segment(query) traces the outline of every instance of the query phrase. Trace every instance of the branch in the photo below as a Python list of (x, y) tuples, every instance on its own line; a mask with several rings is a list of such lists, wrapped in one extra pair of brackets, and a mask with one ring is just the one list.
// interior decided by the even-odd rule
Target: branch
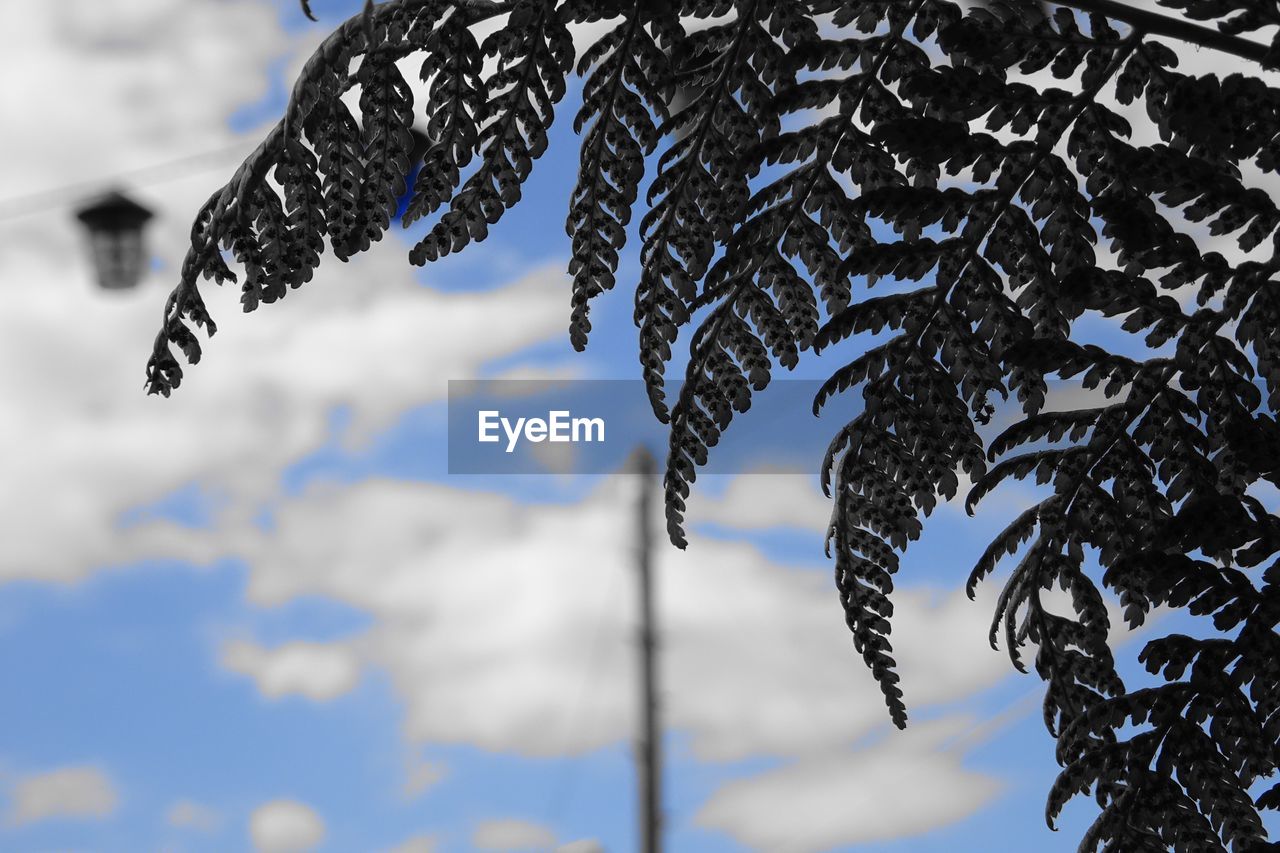
[(1053, 0), (1055, 5), (1074, 8), (1082, 11), (1099, 14), (1125, 23), (1146, 33), (1167, 36), (1189, 44), (1216, 50), (1268, 66), (1267, 59), (1270, 49), (1267, 45), (1247, 39), (1229, 35), (1188, 21), (1134, 8), (1130, 5), (1112, 0)]

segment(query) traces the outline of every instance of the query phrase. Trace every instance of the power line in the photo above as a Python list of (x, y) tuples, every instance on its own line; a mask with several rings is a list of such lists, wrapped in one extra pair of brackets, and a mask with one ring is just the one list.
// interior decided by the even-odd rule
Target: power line
[[(33, 193), (0, 200), (0, 223), (60, 208), (96, 190), (101, 190), (115, 183), (126, 181), (135, 186), (151, 186), (221, 168), (230, 154), (246, 155), (253, 149), (253, 142), (245, 140), (220, 148), (98, 178), (79, 182)], [(190, 168), (203, 161), (214, 161), (202, 168)], [(171, 170), (181, 170), (167, 175), (163, 174)]]

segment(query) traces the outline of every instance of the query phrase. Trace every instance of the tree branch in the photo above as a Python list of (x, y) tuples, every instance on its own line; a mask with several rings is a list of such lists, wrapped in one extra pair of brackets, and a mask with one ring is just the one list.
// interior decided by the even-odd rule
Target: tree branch
[(1074, 8), (1082, 11), (1100, 14), (1112, 19), (1121, 21), (1147, 33), (1167, 36), (1186, 43), (1216, 50), (1262, 64), (1270, 50), (1268, 45), (1239, 37), (1228, 35), (1217, 30), (1184, 20), (1134, 8), (1130, 5), (1112, 0), (1053, 0), (1055, 5)]

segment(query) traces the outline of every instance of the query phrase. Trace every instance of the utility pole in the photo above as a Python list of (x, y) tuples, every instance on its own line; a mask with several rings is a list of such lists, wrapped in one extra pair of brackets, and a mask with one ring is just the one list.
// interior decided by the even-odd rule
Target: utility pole
[(643, 446), (634, 451), (631, 466), (640, 479), (636, 509), (636, 545), (639, 591), (640, 617), (638, 634), (640, 659), (640, 728), (636, 751), (640, 811), (638, 817), (642, 853), (659, 853), (662, 849), (661, 782), (662, 776), (661, 753), (661, 729), (658, 723), (659, 712), (656, 687), (657, 675), (652, 566), (652, 522), (655, 492), (656, 464), (653, 455)]

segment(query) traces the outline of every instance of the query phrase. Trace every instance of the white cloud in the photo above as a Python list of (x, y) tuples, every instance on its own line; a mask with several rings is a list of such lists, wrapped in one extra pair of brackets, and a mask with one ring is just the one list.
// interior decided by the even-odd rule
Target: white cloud
[(216, 828), (221, 821), (221, 817), (216, 810), (206, 805), (193, 801), (184, 799), (173, 803), (166, 816), (167, 821), (170, 825), (178, 828), (209, 832)]
[(7, 821), (10, 825), (19, 825), (60, 818), (105, 819), (114, 814), (118, 807), (120, 797), (110, 777), (101, 768), (90, 766), (62, 768), (21, 778), (12, 786)]
[(358, 681), (361, 667), (356, 654), (345, 645), (336, 643), (292, 642), (273, 649), (266, 649), (247, 641), (232, 641), (224, 647), (221, 662), (223, 667), (253, 678), (261, 692), (274, 699), (297, 693), (317, 701), (333, 699), (350, 691)]
[(825, 531), (831, 515), (832, 501), (823, 495), (814, 478), (803, 474), (762, 471), (732, 477), (721, 496), (699, 493), (689, 504), (688, 516), (691, 523), (711, 523), (735, 530), (761, 530), (770, 528), (787, 527)]
[[(405, 734), (412, 743), (468, 743), (487, 749), (538, 755), (574, 754), (625, 739), (631, 732), (634, 646), (633, 477), (606, 480), (580, 504), (526, 505), (500, 495), (431, 484), (372, 479), (351, 486), (319, 485), (278, 507), (271, 533), (248, 527), (209, 534), (250, 565), (247, 593), (256, 604), (270, 606), (304, 595), (325, 596), (371, 613), (374, 625), (350, 647), (367, 664), (384, 668), (405, 703)], [(753, 546), (693, 536), (687, 553), (660, 545), (656, 550), (656, 590), (663, 656), (662, 675), (668, 724), (691, 733), (698, 756), (731, 760), (754, 754), (800, 755), (828, 750), (882, 725), (887, 718), (878, 689), (855, 655), (828, 572), (802, 571), (771, 561)], [(985, 644), (995, 586), (987, 585), (976, 604), (957, 591), (904, 586), (895, 593), (894, 643), (909, 703), (915, 708), (957, 700), (1010, 674), (1008, 660)]]
[(605, 849), (603, 845), (598, 841), (594, 839), (581, 839), (575, 841), (569, 842), (556, 848), (556, 853), (604, 853)]
[(762, 774), (728, 782), (699, 809), (694, 820), (701, 827), (723, 831), (750, 848), (781, 853), (814, 853), (842, 846), (872, 843), (922, 834), (961, 819), (987, 805), (1002, 787), (994, 778), (963, 768), (962, 757), (944, 743), (972, 725), (972, 721), (953, 719), (914, 725), (904, 732), (892, 732), (870, 748), (815, 755)]
[(421, 760), (411, 758), (406, 763), (406, 777), (402, 791), (404, 796), (409, 799), (417, 798), (444, 779), (448, 772), (447, 767), (440, 763)]
[[(353, 407), (352, 436), (365, 436), (406, 408), (444, 399), (446, 379), (473, 375), (485, 361), (557, 331), (562, 318), (554, 297), (561, 274), (542, 269), (515, 286), (475, 295), (439, 294), (414, 284), (402, 258), (386, 255), (330, 271), (290, 297), (291, 304), (247, 318), (228, 317), (207, 358), (172, 399), (144, 398), (139, 387), (145, 344), (153, 332), (153, 308), (132, 295), (109, 304), (94, 296), (81, 310), (75, 334), (56, 330), (67, 325), (65, 295), (49, 290), (15, 302), (0, 320), (0, 392), (13, 403), (0, 411), (0, 441), (25, 451), (11, 457), (0, 491), (12, 532), (0, 562), (0, 578), (76, 579), (95, 566), (147, 556), (181, 556), (202, 560), (186, 530), (162, 522), (116, 530), (117, 515), (126, 509), (154, 501), (192, 481), (224, 497), (235, 512), (246, 515), (277, 491), (280, 470), (326, 440), (329, 412), (339, 404)], [(96, 382), (84, 383), (83, 371), (94, 364)]]
[[(390, 238), (347, 265), (327, 255), (316, 279), (280, 304), (242, 316), (235, 286), (205, 291), (221, 330), (173, 399), (147, 398), (142, 392), (143, 369), (168, 290), (176, 281), (192, 218), (211, 190), (234, 170), (235, 157), (174, 169), (179, 178), (137, 193), (157, 214), (150, 231), (151, 246), (163, 268), (133, 292), (100, 293), (92, 283), (82, 240), (67, 208), (0, 222), (0, 399), (0, 443), (9, 448), (0, 493), (9, 533), (0, 562), (0, 579), (76, 580), (97, 568), (146, 556), (204, 558), (184, 542), (184, 531), (162, 523), (116, 530), (121, 511), (149, 504), (192, 482), (225, 499), (230, 512), (251, 515), (275, 493), (282, 468), (326, 442), (333, 407), (350, 406), (352, 442), (368, 436), (409, 407), (443, 400), (447, 379), (475, 376), (486, 362), (564, 332), (564, 275), (559, 266), (524, 271), (520, 282), (483, 293), (442, 293), (420, 286), (401, 240)], [(6, 196), (39, 191), (243, 143), (245, 153), (257, 145), (259, 133), (236, 135), (225, 126), (229, 113), (264, 97), (270, 62), (290, 51), (295, 42), (280, 29), (275, 5), (247, 0), (160, 0), (142, 5), (124, 0), (72, 0), (24, 5), (0, 39), (8, 60), (42, 85), (4, 88), (5, 114), (25, 116), (7, 137), (0, 178)], [(309, 28), (305, 40), (322, 38), (321, 28)]]
[[(7, 59), (26, 74), (38, 75), (42, 85), (6, 87), (3, 94), (4, 113), (28, 119), (12, 123), (6, 136), (6, 156), (0, 166), (6, 198), (87, 182), (190, 155), (213, 151), (236, 141), (225, 120), (236, 108), (264, 97), (267, 83), (266, 66), (288, 43), (271, 5), (251, 0), (156, 0), (143, 4), (122, 0), (67, 0), (54, 4), (28, 4), (12, 10), (16, 17), (0, 36)], [(19, 225), (34, 234), (56, 219), (62, 226), (65, 210), (36, 225), (35, 219)], [(10, 252), (24, 248), (4, 241)]]
[(540, 824), (518, 819), (495, 819), (481, 822), (474, 829), (471, 841), (472, 847), (479, 850), (512, 851), (548, 850), (556, 844), (556, 835), (552, 830)]
[(322, 843), (326, 835), (325, 821), (309, 806), (297, 801), (280, 799), (268, 802), (254, 810), (251, 816), (249, 831), (255, 849), (263, 853), (297, 853), (315, 848)]
[(434, 853), (438, 848), (438, 844), (434, 836), (426, 835), (419, 835), (408, 839), (395, 847), (388, 850), (387, 853)]

